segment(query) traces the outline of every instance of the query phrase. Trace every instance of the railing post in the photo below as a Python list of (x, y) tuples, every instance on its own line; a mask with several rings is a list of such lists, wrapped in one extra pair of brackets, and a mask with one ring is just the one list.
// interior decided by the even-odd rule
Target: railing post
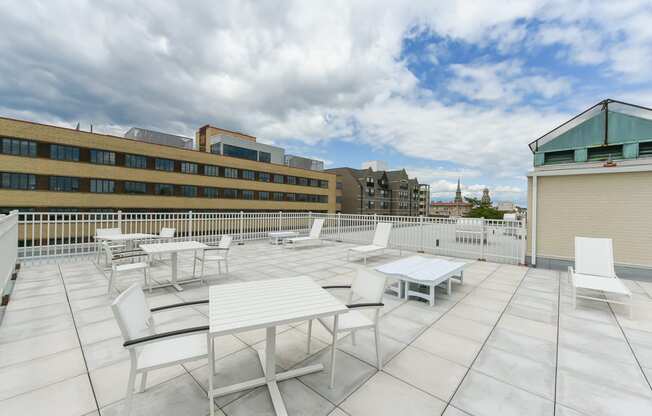
[(117, 217), (118, 227), (121, 231), (122, 233), (122, 212), (123, 211), (119, 210), (117, 212)]
[(486, 227), (486, 223), (484, 218), (481, 218), (481, 222), (482, 226), (481, 225), (480, 243), (481, 251), (479, 260), (484, 261), (486, 260), (485, 255), (485, 241)]
[(420, 249), (419, 251), (420, 253), (424, 253), (424, 219), (423, 215), (420, 215), (419, 218), (420, 241), (419, 245)]
[(243, 241), (243, 237), (244, 223), (243, 224), (244, 218), (244, 212), (242, 211), (240, 211), (239, 230), (239, 235), (241, 243)]
[(338, 241), (342, 241), (341, 234), (341, 213), (337, 213), (337, 219), (336, 228), (337, 226), (336, 233), (336, 240)]
[(192, 239), (193, 231), (193, 212), (191, 209), (188, 213), (188, 227), (187, 225), (188, 231), (188, 238), (191, 239)]
[(279, 211), (278, 227), (278, 231), (281, 231), (282, 229), (282, 211)]

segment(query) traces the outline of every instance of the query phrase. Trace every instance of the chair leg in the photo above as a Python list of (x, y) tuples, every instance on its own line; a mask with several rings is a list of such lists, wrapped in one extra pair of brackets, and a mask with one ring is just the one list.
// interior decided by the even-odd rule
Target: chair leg
[(311, 344), (312, 324), (312, 320), (309, 320), (308, 323), (307, 345), (307, 355), (309, 355), (310, 354)]
[(379, 335), (378, 327), (377, 324), (374, 328), (374, 334), (376, 351), (377, 361), (377, 367), (379, 371), (382, 370), (381, 351)]
[(202, 260), (201, 275), (202, 282), (206, 281), (205, 280), (205, 260), (206, 259)]
[(124, 414), (125, 416), (129, 416), (131, 412), (133, 398), (136, 373), (135, 362), (132, 361), (129, 377), (127, 385), (126, 397), (125, 401)]
[(147, 372), (143, 372), (142, 374), (141, 372), (141, 381), (140, 385), (139, 392), (140, 393), (144, 392), (146, 388), (147, 378)]
[(193, 257), (193, 268), (192, 277), (195, 278), (196, 268), (196, 259), (197, 261), (196, 253)]
[(114, 273), (114, 269), (112, 269), (110, 274), (109, 281), (108, 285), (107, 294), (110, 294), (112, 290), (113, 286)]

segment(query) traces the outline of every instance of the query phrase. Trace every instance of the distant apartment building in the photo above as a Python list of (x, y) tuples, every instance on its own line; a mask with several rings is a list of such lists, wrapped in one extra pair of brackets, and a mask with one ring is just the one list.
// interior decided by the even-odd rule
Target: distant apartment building
[(409, 178), (405, 170), (387, 171), (375, 171), (370, 168), (362, 169), (345, 168), (326, 169), (326, 172), (338, 174), (342, 185), (341, 212), (348, 214), (369, 214), (414, 216), (419, 215), (419, 185), (418, 180)]
[(426, 184), (419, 184), (419, 215), (426, 216), (430, 216), (430, 206), (431, 202), (430, 191), (430, 185)]
[(324, 162), (322, 161), (305, 157), (293, 155), (285, 155), (285, 165), (292, 167), (311, 170), (320, 171), (324, 171)]
[(432, 202), (430, 206), (430, 216), (439, 217), (466, 217), (473, 207), (472, 204), (465, 201), (462, 196), (460, 179), (458, 179), (457, 187), (455, 197), (453, 201), (442, 201)]
[(559, 126), (530, 144), (535, 167), (528, 175), (528, 259), (531, 264), (551, 268), (561, 268), (574, 263), (574, 237), (579, 236), (612, 238), (617, 269), (621, 277), (629, 273), (639, 276), (649, 275), (652, 267), (652, 208), (652, 109), (612, 100), (604, 100)]
[(94, 133), (0, 117), (0, 210), (21, 209), (60, 211), (71, 210), (127, 210), (168, 211), (182, 210), (221, 211), (294, 211), (336, 212), (336, 174), (289, 167), (284, 164), (283, 149), (259, 143), (255, 137), (210, 126), (201, 127), (196, 135), (197, 150), (187, 149), (187, 138), (141, 129), (131, 129), (128, 138)]

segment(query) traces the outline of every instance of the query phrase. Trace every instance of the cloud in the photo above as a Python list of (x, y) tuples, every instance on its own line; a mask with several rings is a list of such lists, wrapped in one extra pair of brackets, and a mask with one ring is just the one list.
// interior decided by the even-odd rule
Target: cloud
[[(494, 187), (489, 185), (476, 183), (470, 184), (461, 183), (461, 187), (462, 193), (464, 197), (481, 197), (485, 188), (489, 188), (490, 196), (494, 202), (499, 201), (512, 201), (521, 202), (525, 200), (525, 192), (521, 187), (503, 185)], [(438, 180), (430, 184), (431, 196), (432, 200), (449, 200), (454, 198), (457, 187), (457, 182), (442, 180)]]

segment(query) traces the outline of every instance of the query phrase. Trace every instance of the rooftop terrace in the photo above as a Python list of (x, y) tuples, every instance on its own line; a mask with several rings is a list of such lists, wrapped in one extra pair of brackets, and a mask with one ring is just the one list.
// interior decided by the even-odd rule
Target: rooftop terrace
[[(328, 370), (279, 383), (290, 415), (566, 415), (651, 415), (652, 407), (652, 283), (627, 281), (637, 303), (632, 320), (619, 306), (579, 300), (577, 310), (572, 311), (565, 273), (489, 262), (469, 261), (462, 285), (454, 284), (451, 296), (438, 291), (434, 308), (415, 300), (400, 300), (386, 293), (380, 326), (384, 368), (380, 372), (375, 369), (372, 332), (359, 332), (355, 347), (347, 334), (339, 343), (335, 387), (328, 389)], [(107, 296), (107, 276), (89, 257), (72, 257), (42, 264), (23, 263), (0, 329), (0, 415), (116, 415), (121, 413), (129, 368), (128, 356), (109, 305), (118, 293)], [(385, 255), (370, 258), (366, 266), (360, 261), (346, 262), (346, 250), (352, 244), (328, 242), (320, 246), (289, 250), (257, 240), (232, 247), (228, 274), (217, 275), (217, 265), (206, 264), (211, 285), (305, 275), (324, 285), (350, 283), (358, 268), (382, 264), (400, 257), (398, 251), (388, 250)], [(135, 394), (133, 415), (208, 415), (206, 359), (150, 373), (146, 392)], [(256, 352), (264, 347), (264, 329), (218, 338), (216, 365), (218, 387), (263, 375)], [(311, 355), (305, 354), (307, 323), (280, 328), (277, 343), (278, 365), (285, 369), (316, 362), (328, 364), (330, 335), (315, 324)], [(261, 388), (216, 399), (220, 415), (270, 415), (274, 412), (266, 389)], [(208, 307), (202, 305), (158, 314), (159, 329), (166, 330), (207, 324)], [(208, 297), (208, 285), (188, 284), (181, 293), (171, 288), (155, 290), (148, 298), (151, 307)], [(151, 269), (154, 280), (168, 280), (170, 264), (158, 263)], [(118, 291), (143, 278), (138, 272), (117, 278)], [(180, 255), (180, 275), (188, 277), (192, 271), (191, 255)]]

